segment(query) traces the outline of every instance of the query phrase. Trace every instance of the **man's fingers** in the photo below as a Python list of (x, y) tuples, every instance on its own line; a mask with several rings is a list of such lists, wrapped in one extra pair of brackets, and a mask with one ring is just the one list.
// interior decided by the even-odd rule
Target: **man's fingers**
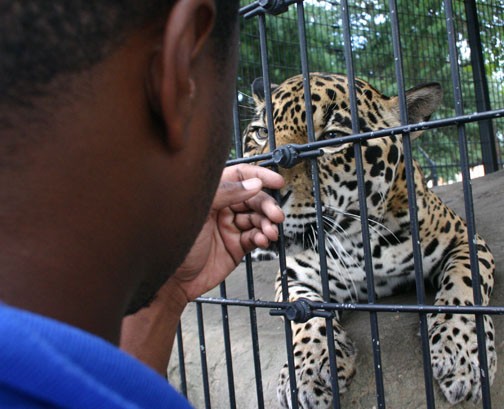
[(254, 229), (261, 232), (270, 240), (275, 241), (278, 239), (278, 227), (267, 218), (256, 213), (240, 213), (235, 215), (235, 225), (242, 233)]
[(240, 238), (240, 242), (244, 252), (248, 253), (258, 247), (263, 248), (268, 248), (270, 241), (259, 229), (253, 229), (243, 233)]
[(256, 212), (267, 217), (275, 223), (280, 223), (284, 221), (284, 213), (273, 198), (265, 192), (258, 192), (258, 193), (246, 201), (232, 206), (233, 211), (238, 212)]
[(262, 181), (256, 177), (242, 181), (235, 182), (231, 181), (221, 181), (215, 196), (212, 208), (217, 210), (244, 202), (256, 195), (260, 192), (263, 186)]
[(278, 239), (278, 228), (276, 224), (284, 221), (284, 215), (277, 203), (271, 196), (262, 191), (263, 188), (278, 189), (282, 187), (284, 183), (283, 178), (274, 172), (257, 166), (249, 165), (237, 165), (225, 169), (212, 206), (214, 211), (221, 212), (222, 217), (226, 214), (227, 221), (223, 225), (232, 224), (239, 233), (239, 242), (242, 250), (246, 253), (258, 247), (267, 248), (270, 242)]
[(246, 164), (240, 164), (225, 168), (223, 172), (222, 181), (232, 181), (236, 182), (254, 178), (260, 179), (263, 183), (263, 187), (273, 189), (280, 189), (284, 184), (284, 180), (282, 176), (266, 168), (254, 165)]

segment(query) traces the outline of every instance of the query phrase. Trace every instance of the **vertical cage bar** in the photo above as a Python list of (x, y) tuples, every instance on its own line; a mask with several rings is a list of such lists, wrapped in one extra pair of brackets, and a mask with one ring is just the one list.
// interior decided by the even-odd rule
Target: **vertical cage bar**
[(241, 136), (239, 119), (238, 100), (238, 96), (236, 92), (236, 95), (233, 108), (233, 134), (235, 153), (235, 158), (243, 158), (243, 150)]
[[(228, 310), (226, 305), (222, 303), (221, 308), (225, 350), (227, 375), (228, 379), (228, 386), (230, 405), (231, 409), (236, 409), (236, 398), (234, 380), (234, 376), (232, 356), (230, 334)], [(233, 109), (233, 134), (235, 153), (235, 158), (242, 158), (242, 146), (240, 134), (238, 103), (238, 94), (236, 91)], [(225, 281), (220, 286), (220, 294), (223, 299), (227, 298), (226, 284)]]
[(275, 132), (274, 127), (272, 106), (271, 97), (271, 83), (269, 69), (269, 65), (267, 43), (266, 22), (264, 13), (263, 14), (258, 15), (260, 42), (260, 48), (262, 69), (264, 89), (264, 95), (266, 107), (266, 111), (268, 135), (268, 142), (270, 147), (270, 151), (273, 151), (276, 147)]
[[(226, 304), (221, 304), (221, 308), (223, 329), (226, 363), (227, 374), (228, 382), (228, 387), (230, 406), (231, 409), (235, 409), (236, 407), (235, 387), (234, 383), (233, 362), (231, 350), (230, 330), (229, 325), (228, 308)], [(220, 286), (220, 294), (221, 298), (225, 299), (227, 298), (226, 285), (224, 281)]]
[[(414, 261), (417, 302), (421, 305), (425, 305), (425, 298), (424, 277), (422, 261), (422, 251), (420, 245), (419, 224), (417, 214), (417, 201), (414, 180), (414, 173), (411, 142), (409, 133), (404, 133), (403, 138), (404, 156), (408, 197), (408, 202), (410, 217), (410, 224), (412, 239)], [(389, 3), (392, 33), (392, 37), (400, 111), (401, 126), (408, 124), (408, 117), (403, 70), (402, 64), (403, 60), (400, 39), (400, 34), (397, 4), (396, 0), (390, 0)], [(425, 388), (427, 405), (428, 409), (435, 409), (435, 404), (433, 390), (433, 379), (431, 365), (427, 318), (425, 314), (420, 314), (420, 332), (422, 343)]]
[(200, 354), (202, 373), (203, 386), (204, 390), (205, 408), (207, 409), (211, 409), (210, 393), (208, 373), (208, 367), (206, 353), (206, 345), (204, 329), (204, 325), (202, 304), (199, 302), (196, 303), (197, 318), (199, 338)]
[[(259, 350), (259, 341), (257, 329), (257, 318), (255, 308), (251, 307), (250, 306), (249, 311), (252, 347), (256, 386), (256, 390), (258, 409), (264, 409), (264, 398), (262, 382), (262, 375)], [(241, 158), (243, 155), (243, 150), (239, 122), (238, 103), (238, 99), (236, 99), (234, 109), (234, 130), (235, 152), (237, 158)], [(254, 299), (254, 289), (253, 272), (250, 255), (247, 253), (245, 262), (246, 264), (246, 269), (248, 292), (249, 299)], [(236, 407), (234, 392), (234, 381), (233, 384), (233, 397), (230, 396), (230, 403), (232, 409)], [(221, 285), (221, 297), (227, 298), (225, 286)], [(228, 379), (230, 379), (230, 375), (228, 373)], [(231, 385), (229, 387), (231, 391)]]
[[(459, 146), (463, 180), (464, 199), (468, 236), (474, 305), (482, 305), (481, 288), (479, 266), (476, 243), (477, 242), (472, 197), (472, 193), (465, 126), (462, 124), (457, 126), (459, 141)], [(457, 116), (464, 115), (463, 100), (458, 63), (458, 54), (456, 42), (456, 35), (452, 0), (444, 0), (447, 32), (449, 47), (451, 75), (454, 93), (455, 111)], [(482, 387), (482, 401), (484, 409), (491, 409), (491, 402), (487, 360), (484, 321), (482, 314), (475, 314), (478, 349), (478, 354), (480, 369), (480, 379)]]
[[(262, 380), (262, 373), (260, 359), (260, 350), (258, 333), (256, 307), (249, 307), (250, 324), (252, 341), (252, 349), (254, 364), (258, 409), (264, 409), (264, 398)], [(246, 263), (247, 287), (249, 299), (255, 299), (253, 272), (250, 256), (247, 254)]]
[[(362, 155), (362, 142), (356, 142), (353, 146), (356, 166), (361, 224), (367, 286), (368, 303), (374, 304), (376, 299), (375, 294), (373, 265), (372, 262), (372, 253), (370, 242), (368, 216)], [(350, 14), (347, 0), (341, 1), (341, 11), (343, 24), (344, 42), (344, 51), (348, 82), (350, 101), (352, 124), (352, 131), (355, 135), (360, 132), (358, 109), (357, 103), (355, 81), (350, 25)], [(372, 338), (372, 345), (375, 375), (375, 382), (377, 402), (378, 408), (383, 409), (386, 407), (384, 390), (378, 320), (376, 312), (370, 312), (370, 322)]]
[(180, 378), (180, 386), (182, 394), (187, 398), (187, 382), (185, 364), (184, 348), (183, 344), (182, 329), (182, 325), (180, 321), (177, 327), (177, 334), (176, 332), (178, 351), (179, 372)]
[[(268, 134), (268, 140), (271, 152), (276, 148), (271, 97), (271, 83), (269, 73), (269, 68), (265, 18), (264, 14), (259, 14), (258, 19), (260, 39), (260, 48), (266, 110)], [(289, 371), (289, 380), (291, 391), (291, 401), (292, 409), (298, 409), (297, 387), (292, 340), (292, 330), (290, 322), (284, 319), (284, 324), (287, 359)], [(284, 301), (288, 301), (289, 297), (288, 282), (285, 251), (285, 244), (282, 224), (279, 225), (279, 265), (281, 277), (282, 295)], [(278, 203), (280, 203), (278, 191), (274, 196)]]
[[(258, 409), (264, 409), (264, 397), (262, 381), (262, 373), (261, 369), (259, 340), (257, 328), (257, 320), (256, 309), (253, 307), (249, 307), (249, 314), (251, 334), (252, 350), (253, 357), (256, 388), (257, 404)], [(243, 150), (239, 124), (239, 118), (237, 106), (237, 100), (236, 102), (234, 116), (234, 136), (236, 157), (240, 159), (243, 155)], [(248, 299), (254, 299), (254, 287), (253, 272), (250, 255), (248, 253), (245, 258), (248, 294)], [(236, 408), (235, 397), (230, 398), (230, 404), (232, 408)], [(226, 294), (225, 287), (221, 287), (221, 297), (226, 298)], [(233, 391), (234, 389), (234, 382), (233, 384)]]
[[(323, 300), (330, 303), (329, 276), (328, 278), (324, 225), (322, 213), (321, 190), (317, 162), (317, 158), (310, 159), (312, 181), (313, 185), (313, 192), (315, 203), (318, 247), (320, 264), (320, 275), (322, 286)], [(315, 138), (310, 85), (310, 74), (309, 69), (303, 1), (297, 2), (297, 21), (299, 37), (301, 64), (302, 68), (307, 130), (308, 138), (308, 142), (314, 142)], [(331, 388), (333, 396), (333, 408), (340, 408), (338, 377), (333, 322), (333, 318), (329, 316), (326, 320), (326, 334), (328, 345), (330, 371), (331, 375)]]
[[(471, 52), (471, 61), (473, 78), (475, 89), (476, 103), (477, 111), (480, 112), (492, 110), (489, 95), (488, 83), (485, 68), (480, 31), (480, 27), (477, 10), (476, 2), (473, 0), (464, 0), (465, 9), (467, 20), (468, 39)], [(497, 155), (495, 131), (492, 120), (484, 120), (478, 122), (483, 165), (486, 174), (499, 170)]]

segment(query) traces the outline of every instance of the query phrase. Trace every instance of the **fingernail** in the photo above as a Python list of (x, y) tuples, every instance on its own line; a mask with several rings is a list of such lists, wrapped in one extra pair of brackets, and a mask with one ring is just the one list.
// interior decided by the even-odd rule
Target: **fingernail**
[(256, 178), (252, 178), (243, 181), (242, 184), (245, 190), (257, 190), (257, 189), (262, 187), (262, 182), (260, 179)]

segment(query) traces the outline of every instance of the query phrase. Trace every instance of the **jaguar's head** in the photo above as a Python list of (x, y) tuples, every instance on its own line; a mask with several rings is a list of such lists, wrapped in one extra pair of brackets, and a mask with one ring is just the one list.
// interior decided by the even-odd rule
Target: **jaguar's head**
[[(324, 154), (317, 159), (320, 180), (324, 222), (326, 231), (337, 231), (351, 234), (360, 230), (358, 193), (354, 147), (353, 143), (337, 143), (339, 138), (353, 134), (347, 77), (335, 74), (312, 73), (310, 79), (314, 133), (316, 141), (334, 139), (335, 144), (323, 149)], [(370, 218), (381, 219), (386, 209), (389, 194), (398, 174), (398, 168), (403, 160), (402, 135), (370, 139), (362, 142), (362, 152), (368, 212)], [(288, 169), (280, 169), (280, 173), (286, 178), (286, 184), (281, 193), (283, 209), (286, 215), (284, 229), (286, 236), (298, 240), (312, 230), (316, 219), (310, 161), (305, 160)], [(274, 134), (277, 147), (289, 144), (304, 144), (308, 142), (303, 77), (295, 76), (272, 88), (272, 104)], [(399, 98), (385, 96), (366, 82), (356, 78), (355, 84), (360, 132), (375, 131), (400, 125)], [(244, 155), (248, 157), (269, 151), (267, 119), (262, 78), (254, 81), (252, 89), (256, 107), (256, 115), (245, 131), (243, 141)], [(409, 124), (426, 121), (442, 101), (442, 89), (438, 83), (429, 83), (406, 91)]]

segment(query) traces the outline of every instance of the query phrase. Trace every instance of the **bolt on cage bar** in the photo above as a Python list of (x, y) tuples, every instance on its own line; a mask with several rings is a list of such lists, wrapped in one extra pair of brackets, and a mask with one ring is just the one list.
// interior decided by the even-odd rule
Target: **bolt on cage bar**
[[(450, 73), (454, 95), (455, 116), (408, 125), (399, 14), (397, 0), (388, 1), (401, 122), (400, 126), (372, 132), (361, 132), (358, 119), (357, 100), (354, 83), (355, 74), (349, 1), (327, 2), (340, 8), (343, 31), (343, 52), (350, 93), (350, 108), (353, 126), (352, 135), (326, 140), (316, 141), (313, 123), (309, 73), (309, 54), (306, 37), (304, 0), (257, 0), (243, 7), (240, 12), (250, 25), (256, 19), (260, 41), (260, 56), (267, 116), (268, 137), (271, 152), (250, 158), (242, 158), (239, 100), (235, 102), (234, 119), (235, 159), (229, 160), (228, 165), (261, 161), (262, 166), (290, 168), (300, 161), (310, 162), (317, 218), (317, 231), (319, 240), (324, 241), (320, 184), (316, 159), (324, 153), (322, 148), (353, 142), (360, 206), (368, 300), (366, 304), (360, 303), (338, 304), (330, 301), (325, 246), (319, 246), (323, 302), (300, 300), (289, 302), (283, 229), (280, 225), (279, 254), (283, 302), (265, 301), (256, 299), (253, 266), (250, 256), (246, 257), (247, 300), (227, 298), (226, 285), (221, 283), (219, 298), (199, 297), (196, 303), (205, 408), (212, 408), (208, 371), (203, 306), (215, 304), (221, 306), (224, 340), (225, 359), (230, 408), (240, 407), (235, 398), (236, 375), (234, 371), (228, 306), (249, 308), (257, 408), (265, 408), (258, 327), (257, 309), (269, 309), (272, 316), (283, 315), (292, 408), (298, 408), (291, 321), (304, 322), (313, 317), (326, 318), (326, 323), (334, 408), (340, 408), (336, 354), (334, 346), (333, 317), (341, 311), (361, 311), (369, 313), (375, 374), (376, 408), (387, 408), (382, 370), (378, 314), (386, 312), (400, 312), (419, 314), (424, 373), (424, 383), (426, 408), (435, 409), (427, 323), (427, 313), (473, 314), (476, 318), (479, 358), (481, 365), (482, 393), (482, 408), (492, 408), (489, 388), (483, 315), (504, 315), (504, 306), (482, 306), (479, 278), (477, 250), (475, 240), (470, 240), (470, 260), (475, 306), (426, 305), (413, 174), (413, 150), (409, 135), (416, 131), (456, 126), (458, 131), (467, 225), (469, 237), (476, 237), (469, 168), (470, 164), (465, 128), (466, 124), (478, 123), (480, 130), (485, 170), (489, 172), (499, 169), (494, 131), (492, 121), (504, 117), (504, 108), (491, 110), (479, 36), (475, 1), (465, 0), (465, 8), (471, 27), (469, 31), (472, 67), (478, 100), (478, 113), (464, 114), (458, 63), (457, 40), (454, 27), (454, 12), (451, 0), (444, 0), (447, 42), (450, 54)], [(376, 304), (376, 300), (367, 213), (362, 151), (362, 141), (393, 135), (403, 135), (415, 273), (417, 304), (411, 305)], [(272, 111), (269, 51), (267, 38), (266, 19), (284, 14), (291, 7), (296, 7), (300, 64), (304, 82), (305, 107), (307, 115), (308, 144), (276, 147)], [(177, 334), (181, 391), (188, 396), (181, 324)]]

